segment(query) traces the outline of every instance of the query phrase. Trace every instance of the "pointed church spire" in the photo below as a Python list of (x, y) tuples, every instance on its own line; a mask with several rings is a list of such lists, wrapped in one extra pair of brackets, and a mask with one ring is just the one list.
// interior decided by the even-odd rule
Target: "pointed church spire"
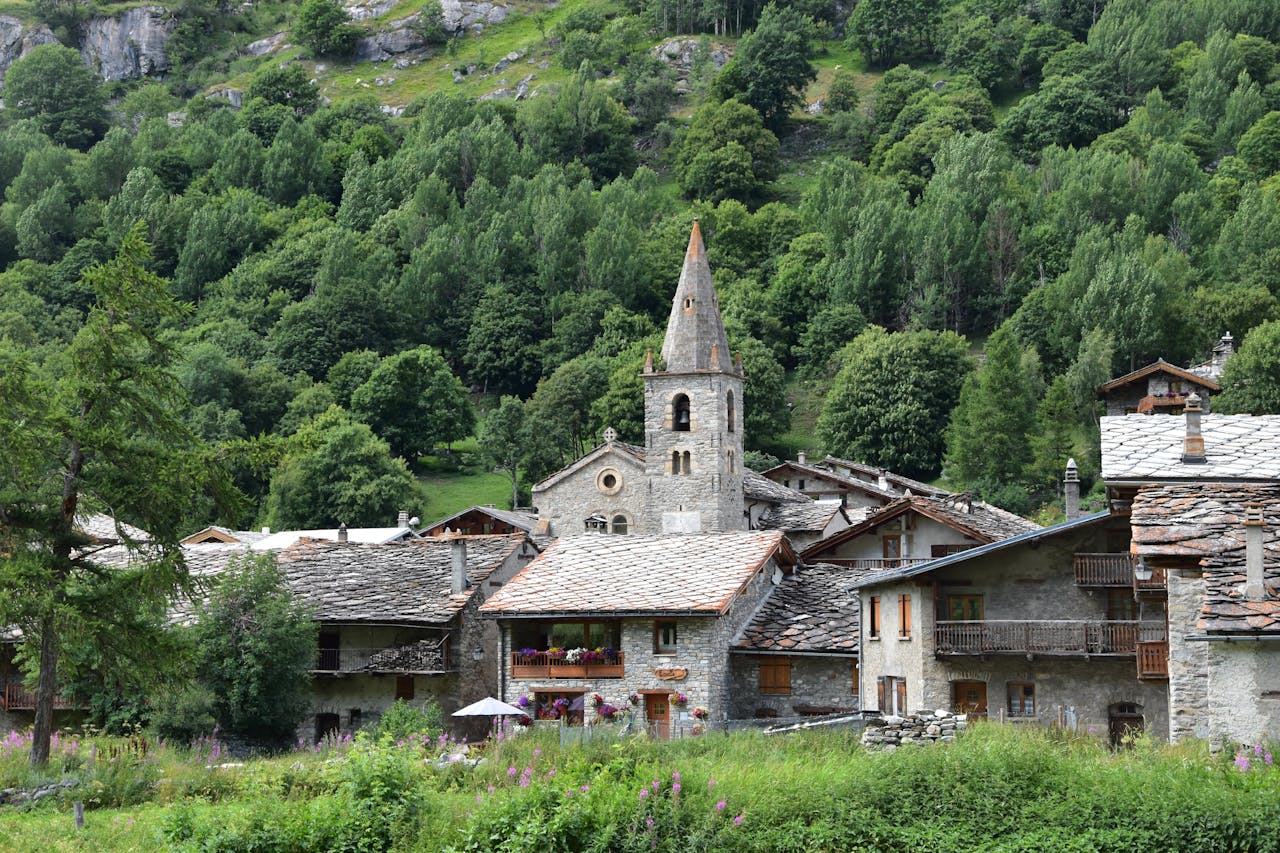
[(667, 372), (675, 373), (700, 370), (725, 370), (719, 358), (712, 355), (728, 354), (729, 350), (698, 220), (694, 219), (683, 268), (675, 294), (662, 349)]

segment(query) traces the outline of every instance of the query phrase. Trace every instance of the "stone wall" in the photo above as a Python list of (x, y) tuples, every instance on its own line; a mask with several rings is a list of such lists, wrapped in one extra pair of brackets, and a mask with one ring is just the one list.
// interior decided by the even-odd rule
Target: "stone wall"
[(1280, 649), (1272, 642), (1252, 642), (1240, 643), (1212, 642), (1196, 644), (1207, 648), (1208, 670), (1207, 683), (1209, 736), (1212, 746), (1230, 748), (1243, 744), (1251, 745), (1275, 738), (1280, 729)]
[[(596, 513), (610, 520), (618, 513), (629, 517), (628, 533), (661, 533), (660, 526), (649, 511), (649, 490), (645, 468), (630, 454), (620, 450), (606, 453), (549, 487), (534, 494), (533, 498), (541, 518), (549, 521), (552, 536), (582, 535), (585, 531), (584, 520)], [(601, 479), (605, 472), (612, 473), (617, 479), (616, 491), (607, 489)]]
[(1168, 604), (1168, 622), (1170, 629), (1169, 681), (1168, 686), (1169, 720), (1168, 738), (1175, 742), (1189, 737), (1208, 738), (1210, 734), (1208, 722), (1208, 649), (1206, 643), (1185, 641), (1185, 637), (1195, 630), (1202, 600), (1203, 581), (1200, 570), (1167, 572)]
[(884, 558), (883, 538), (889, 535), (901, 537), (902, 557), (931, 558), (933, 545), (979, 545), (979, 541), (965, 535), (946, 525), (910, 511), (912, 529), (904, 529), (902, 517), (885, 523), (866, 533), (839, 545), (830, 553), (823, 556), (834, 558)]
[(745, 719), (769, 715), (787, 717), (818, 708), (848, 711), (859, 710), (859, 699), (855, 677), (856, 657), (791, 655), (791, 691), (789, 695), (762, 694), (759, 690), (759, 663), (764, 655), (734, 654), (731, 661), (732, 692), (733, 698), (729, 713), (735, 719)]
[[(743, 462), (742, 380), (727, 374), (706, 372), (694, 374), (649, 374), (645, 376), (646, 467), (649, 479), (648, 500), (652, 515), (671, 512), (698, 513), (699, 529), (703, 532), (746, 529), (742, 480)], [(679, 393), (688, 396), (690, 403), (690, 430), (674, 431), (672, 419), (672, 402)], [(690, 453), (691, 473), (678, 474), (672, 471), (672, 452)], [(734, 396), (735, 423), (733, 432), (726, 430), (727, 396), (731, 391)]]
[(904, 745), (954, 742), (967, 728), (967, 717), (962, 714), (956, 715), (944, 710), (939, 710), (933, 713), (924, 712), (902, 716), (892, 716), (868, 725), (862, 736), (862, 744), (871, 749), (881, 749), (892, 750)]

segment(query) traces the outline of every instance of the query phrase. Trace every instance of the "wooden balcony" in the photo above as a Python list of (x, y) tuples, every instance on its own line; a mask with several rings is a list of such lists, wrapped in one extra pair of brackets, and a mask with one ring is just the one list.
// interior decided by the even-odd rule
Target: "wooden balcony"
[(1085, 587), (1111, 587), (1120, 588), (1129, 587), (1134, 584), (1134, 557), (1128, 553), (1076, 553), (1074, 557), (1074, 567), (1075, 585)]
[(1082, 657), (1096, 656), (1133, 657), (1140, 642), (1166, 642), (1167, 638), (1163, 623), (1101, 620), (1097, 621), (1077, 620), (985, 620), (981, 621), (953, 621), (937, 622), (935, 629), (935, 654), (939, 656), (954, 655), (1002, 655), (1007, 654)]
[(1167, 680), (1169, 676), (1168, 660), (1169, 656), (1169, 644), (1167, 639), (1158, 641), (1141, 641), (1137, 643), (1136, 651), (1137, 665), (1137, 675), (1140, 680)]
[(1133, 579), (1133, 586), (1135, 595), (1150, 596), (1158, 597), (1162, 595), (1167, 595), (1167, 574), (1163, 568), (1153, 568), (1151, 578), (1144, 580), (1138, 580), (1135, 575)]
[(513, 652), (511, 656), (511, 678), (518, 679), (545, 678), (550, 679), (575, 678), (622, 678), (624, 674), (624, 656), (622, 652), (617, 652), (604, 660), (568, 662), (564, 657), (554, 657), (545, 651), (530, 655)]
[(330, 675), (365, 673), (412, 674), (426, 675), (450, 672), (456, 670), (446, 638), (435, 637), (391, 648), (356, 648), (320, 649), (312, 673)]
[[(19, 683), (4, 684), (0, 697), (3, 702), (3, 706), (6, 711), (23, 710), (35, 710), (36, 692), (27, 690), (23, 684)], [(60, 695), (55, 695), (53, 706), (55, 710), (63, 710), (81, 707), (79, 703), (66, 699)]]
[(851, 568), (872, 570), (876, 571), (909, 567), (929, 562), (931, 558), (831, 558), (823, 557), (821, 562)]

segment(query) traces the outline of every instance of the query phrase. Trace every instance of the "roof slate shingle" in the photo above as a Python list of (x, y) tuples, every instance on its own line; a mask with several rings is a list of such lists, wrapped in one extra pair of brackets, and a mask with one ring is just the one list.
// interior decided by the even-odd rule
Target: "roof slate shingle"
[(840, 513), (842, 508), (838, 501), (825, 501), (819, 502), (806, 499), (806, 502), (791, 502), (774, 505), (765, 511), (757, 522), (760, 529), (775, 529), (790, 532), (822, 532), (836, 515)]
[(859, 595), (852, 582), (872, 572), (865, 569), (856, 569), (826, 564), (803, 565), (782, 581), (736, 639), (733, 648), (740, 651), (803, 653), (838, 653), (858, 655)]
[(1149, 480), (1280, 480), (1280, 416), (1261, 416), (1204, 414), (1201, 423), (1206, 462), (1201, 464), (1182, 463), (1186, 425), (1185, 417), (1141, 415), (1108, 416), (1101, 419), (1102, 477), (1108, 481)]
[(790, 556), (782, 533), (776, 530), (678, 535), (619, 535), (589, 534), (559, 538), (493, 596), (481, 608), (486, 615), (513, 617), (585, 614), (635, 614), (698, 613), (717, 616), (728, 608), (738, 592), (780, 548)]

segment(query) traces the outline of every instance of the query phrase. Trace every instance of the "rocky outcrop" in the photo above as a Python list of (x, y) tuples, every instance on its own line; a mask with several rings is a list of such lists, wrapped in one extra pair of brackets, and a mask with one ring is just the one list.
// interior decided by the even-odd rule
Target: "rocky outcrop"
[(104, 81), (128, 80), (148, 76), (162, 75), (170, 66), (163, 49), (178, 22), (165, 8), (158, 6), (144, 6), (127, 10), (115, 16), (92, 18), (86, 23), (80, 49), (86, 64), (97, 71)]
[(345, 0), (343, 5), (350, 19), (358, 21), (377, 17), (389, 11), (401, 2), (401, 0)]
[(279, 32), (252, 42), (242, 49), (242, 53), (253, 56), (262, 56), (276, 53), (288, 45), (288, 32)]
[(509, 15), (509, 7), (503, 4), (488, 2), (474, 2), (470, 0), (441, 0), (444, 28), (448, 33), (459, 34), (466, 30), (480, 32), (486, 24), (495, 24), (504, 21)]
[(939, 710), (933, 713), (924, 712), (905, 716), (891, 716), (868, 723), (862, 737), (862, 744), (867, 748), (893, 750), (900, 746), (941, 742), (952, 742), (963, 733), (967, 726), (967, 719), (965, 714), (953, 714), (945, 710)]
[[(690, 90), (689, 80), (693, 73), (694, 59), (699, 42), (698, 38), (683, 36), (677, 36), (665, 40), (650, 50), (651, 54), (671, 67), (675, 72), (677, 80), (676, 89), (679, 94), (687, 94)], [(732, 53), (724, 44), (712, 43), (709, 59), (717, 70), (723, 67), (732, 57)]]
[(416, 16), (391, 22), (388, 29), (358, 40), (352, 57), (357, 61), (384, 61), (398, 55), (425, 47), (426, 43), (411, 24), (415, 21)]
[(57, 43), (57, 40), (47, 26), (42, 24), (28, 25), (13, 17), (0, 15), (0, 86), (9, 67), (12, 63), (40, 45)]

